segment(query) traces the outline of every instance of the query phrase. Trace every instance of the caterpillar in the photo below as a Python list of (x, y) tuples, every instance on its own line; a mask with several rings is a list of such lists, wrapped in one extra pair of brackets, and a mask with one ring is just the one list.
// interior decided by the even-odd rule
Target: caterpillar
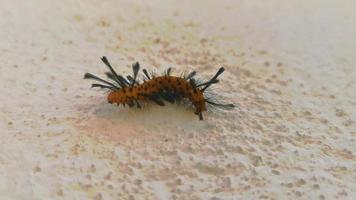
[(137, 108), (141, 108), (140, 102), (145, 102), (150, 101), (162, 106), (166, 105), (163, 100), (172, 103), (178, 102), (183, 99), (190, 101), (195, 108), (195, 114), (198, 115), (200, 120), (203, 120), (202, 112), (207, 111), (206, 103), (222, 108), (229, 109), (235, 108), (233, 104), (221, 104), (213, 101), (209, 98), (204, 96), (206, 89), (210, 87), (210, 86), (219, 82), (218, 76), (222, 74), (225, 70), (222, 66), (213, 77), (208, 81), (198, 83), (194, 78), (196, 71), (193, 71), (186, 75), (180, 76), (170, 76), (171, 68), (168, 68), (162, 76), (155, 76), (153, 73), (149, 74), (146, 69), (142, 70), (144, 74), (143, 83), (136, 79), (140, 69), (140, 64), (137, 62), (132, 65), (133, 77), (129, 75), (125, 77), (119, 74), (117, 74), (108, 60), (104, 55), (101, 59), (104, 64), (109, 68), (109, 72), (105, 72), (109, 80), (102, 79), (90, 73), (85, 73), (84, 79), (92, 79), (100, 82), (100, 84), (95, 83), (90, 86), (107, 89), (111, 92), (107, 97), (107, 101), (111, 104), (115, 103), (118, 105), (123, 104), (123, 106), (128, 105), (131, 107), (137, 106)]

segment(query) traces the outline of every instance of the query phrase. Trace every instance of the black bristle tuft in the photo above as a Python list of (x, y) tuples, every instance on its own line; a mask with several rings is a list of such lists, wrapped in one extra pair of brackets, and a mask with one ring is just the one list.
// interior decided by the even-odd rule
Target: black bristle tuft
[(123, 76), (119, 75), (118, 74), (118, 79), (123, 83), (124, 87), (126, 87), (130, 85), (130, 84)]
[(126, 85), (119, 80), (120, 79), (115, 78), (113, 74), (111, 72), (107, 72), (105, 73), (109, 79), (113, 80), (119, 84), (121, 86), (119, 87), (123, 87)]

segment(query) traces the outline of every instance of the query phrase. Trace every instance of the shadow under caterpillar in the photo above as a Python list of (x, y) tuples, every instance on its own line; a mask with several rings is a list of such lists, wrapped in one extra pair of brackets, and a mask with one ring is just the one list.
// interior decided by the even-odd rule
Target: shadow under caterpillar
[(218, 71), (209, 81), (198, 83), (194, 78), (196, 71), (193, 71), (186, 75), (179, 77), (170, 75), (171, 69), (169, 67), (162, 76), (157, 76), (148, 73), (146, 69), (142, 70), (145, 76), (141, 84), (137, 77), (140, 67), (139, 63), (137, 62), (132, 65), (133, 73), (133, 77), (129, 75), (125, 77), (116, 73), (106, 57), (104, 55), (101, 59), (110, 71), (105, 73), (111, 81), (104, 80), (90, 73), (85, 73), (84, 78), (87, 79), (93, 79), (102, 83), (100, 84), (92, 84), (92, 87), (96, 87), (108, 89), (110, 92), (107, 98), (108, 102), (112, 104), (115, 103), (119, 105), (122, 104), (127, 104), (131, 107), (136, 106), (141, 109), (140, 102), (145, 102), (150, 101), (162, 106), (166, 105), (163, 100), (173, 103), (180, 101), (182, 99), (188, 99), (195, 108), (195, 114), (198, 115), (200, 120), (203, 120), (202, 112), (207, 110), (206, 103), (220, 108), (229, 109), (235, 108), (233, 104), (222, 104), (212, 101), (211, 99), (204, 96), (205, 90), (212, 85), (219, 82), (218, 78), (225, 70), (222, 66)]

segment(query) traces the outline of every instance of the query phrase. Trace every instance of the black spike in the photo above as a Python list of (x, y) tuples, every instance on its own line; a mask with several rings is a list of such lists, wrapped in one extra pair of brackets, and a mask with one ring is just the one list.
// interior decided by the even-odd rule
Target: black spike
[(112, 90), (116, 89), (110, 86), (99, 84), (92, 84), (91, 87), (95, 87), (106, 88)]
[(189, 81), (192, 86), (195, 87), (196, 87), (195, 79), (190, 79)]
[(151, 80), (151, 79), (146, 69), (143, 69), (143, 72), (148, 79)]
[(169, 67), (166, 71), (165, 75), (168, 76), (170, 76), (171, 71), (171, 67)]
[(207, 83), (203, 89), (200, 90), (203, 91), (208, 88), (212, 83), (213, 85), (213, 83), (217, 78), (219, 75), (223, 73), (225, 69), (222, 67), (221, 67), (211, 80), (207, 82)]
[(133, 83), (132, 81), (131, 86), (133, 86), (135, 84), (138, 72), (139, 72), (140, 66), (138, 62), (137, 62), (132, 65), (133, 71), (133, 76), (134, 74), (133, 81)]
[(192, 72), (188, 74), (185, 78), (187, 80), (191, 79), (192, 77), (196, 75), (196, 71), (192, 71)]
[(198, 84), (197, 87), (200, 87), (205, 85), (210, 84), (210, 85), (218, 83), (220, 81), (218, 79), (214, 79), (216, 80), (206, 82), (204, 83)]
[(113, 76), (113, 77), (112, 79), (119, 83), (120, 81), (118, 77), (118, 75), (113, 68), (106, 57), (104, 55), (101, 59), (104, 63), (110, 70)]
[(117, 86), (112, 83), (111, 83), (96, 76), (90, 73), (85, 73), (84, 78), (85, 79), (93, 79), (104, 83), (113, 87), (117, 89), (119, 89)]
[(216, 103), (206, 99), (205, 102), (206, 102), (212, 105), (217, 106), (224, 109), (232, 109), (236, 106), (233, 104), (222, 104)]

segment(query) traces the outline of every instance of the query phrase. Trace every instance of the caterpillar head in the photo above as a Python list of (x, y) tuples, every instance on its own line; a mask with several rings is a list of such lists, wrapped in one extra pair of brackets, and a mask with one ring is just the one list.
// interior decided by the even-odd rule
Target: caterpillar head
[(205, 90), (212, 85), (217, 83), (220, 81), (216, 78), (218, 78), (219, 74), (220, 76), (224, 71), (225, 70), (222, 66), (214, 76), (213, 78), (206, 82), (196, 85), (195, 86), (194, 79), (190, 79), (191, 85), (192, 83), (193, 88), (197, 88), (197, 92), (198, 90), (196, 97), (197, 97), (196, 102), (195, 104), (196, 108), (195, 114), (199, 115), (200, 120), (204, 119), (203, 118), (201, 112), (207, 110), (206, 107), (206, 103), (224, 109), (232, 109), (235, 107), (234, 104), (222, 104), (211, 101), (210, 98), (205, 98), (204, 95)]
[(114, 101), (117, 101), (118, 97), (118, 93), (115, 91), (111, 91), (107, 97), (108, 104), (109, 103), (111, 104), (116, 102)]
[(194, 79), (192, 78), (188, 80), (191, 86), (192, 90), (190, 96), (190, 98), (195, 108), (195, 114), (198, 115), (200, 120), (203, 120), (202, 112), (205, 111), (206, 111), (206, 107), (205, 102), (203, 91), (198, 88), (196, 84)]

